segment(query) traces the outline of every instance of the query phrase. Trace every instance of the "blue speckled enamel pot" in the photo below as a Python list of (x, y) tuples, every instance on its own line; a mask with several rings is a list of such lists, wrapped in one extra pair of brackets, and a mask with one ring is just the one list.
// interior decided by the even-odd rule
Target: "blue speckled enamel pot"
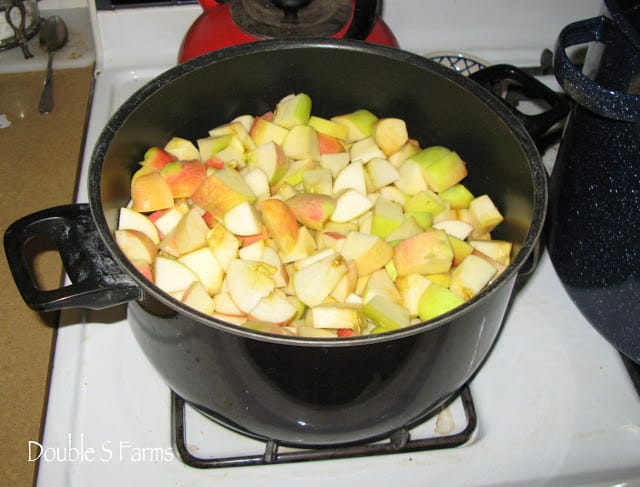
[[(548, 249), (556, 270), (573, 300), (593, 326), (620, 351), (634, 361), (640, 363), (640, 248), (638, 242), (640, 223), (640, 0), (604, 0), (601, 16), (571, 24), (563, 29), (557, 41), (554, 63), (556, 77), (573, 102), (551, 179), (550, 193)], [(572, 66), (565, 52), (565, 48), (590, 42), (582, 73)]]

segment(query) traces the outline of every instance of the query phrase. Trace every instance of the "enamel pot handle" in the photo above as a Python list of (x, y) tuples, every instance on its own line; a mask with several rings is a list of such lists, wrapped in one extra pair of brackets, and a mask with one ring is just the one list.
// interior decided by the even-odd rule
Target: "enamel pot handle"
[(602, 16), (572, 23), (566, 26), (560, 33), (556, 43), (554, 57), (554, 75), (562, 87), (572, 99), (582, 106), (595, 113), (608, 118), (626, 122), (640, 122), (640, 96), (623, 93), (603, 87), (578, 70), (571, 62), (566, 52), (566, 48), (577, 45), (595, 41), (605, 44), (619, 43), (620, 32), (609, 18)]
[[(554, 91), (541, 82), (516, 67), (509, 65), (494, 65), (471, 74), (470, 78), (487, 88), (518, 118), (531, 137), (538, 146), (545, 145), (551, 128), (566, 117), (570, 110), (569, 102), (563, 94)], [(533, 100), (542, 100), (547, 103), (549, 108), (543, 112), (531, 115), (522, 113), (507, 99), (501, 95), (503, 83), (512, 83), (518, 86), (519, 92), (526, 98)], [(524, 277), (532, 273), (536, 267), (541, 253), (541, 243), (539, 239), (529, 258), (520, 270), (519, 275)]]
[[(111, 256), (95, 226), (88, 204), (71, 204), (51, 208), (34, 213), (14, 222), (5, 232), (4, 239), (5, 250), (9, 266), (16, 284), (25, 302), (33, 309), (40, 311), (48, 311), (69, 308), (83, 308), (98, 309), (110, 307), (142, 297), (142, 290)], [(71, 283), (58, 289), (46, 290), (39, 289), (30, 272), (24, 252), (26, 243), (33, 237), (44, 237), (55, 245)]]

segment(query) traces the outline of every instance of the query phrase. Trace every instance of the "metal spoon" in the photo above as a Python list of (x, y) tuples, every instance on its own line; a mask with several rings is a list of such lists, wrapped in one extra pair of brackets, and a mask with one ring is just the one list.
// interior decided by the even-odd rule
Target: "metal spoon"
[(41, 24), (39, 40), (41, 48), (48, 53), (47, 73), (44, 83), (44, 87), (39, 104), (39, 111), (43, 114), (47, 114), (52, 112), (54, 106), (52, 84), (52, 64), (54, 53), (66, 44), (68, 37), (67, 27), (64, 21), (58, 16), (50, 16)]

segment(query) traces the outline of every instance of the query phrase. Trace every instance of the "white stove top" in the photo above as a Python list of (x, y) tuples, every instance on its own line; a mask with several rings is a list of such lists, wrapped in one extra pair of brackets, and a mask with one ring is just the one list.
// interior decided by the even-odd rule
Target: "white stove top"
[[(58, 332), (50, 397), (42, 447), (33, 445), (35, 455), (40, 448), (38, 486), (154, 485), (158, 486), (253, 485), (261, 483), (282, 485), (387, 485), (392, 482), (407, 485), (640, 485), (640, 400), (617, 352), (586, 322), (564, 291), (545, 252), (534, 275), (516, 296), (494, 350), (470, 386), (478, 418), (478, 427), (468, 444), (452, 449), (330, 461), (217, 469), (196, 469), (183, 464), (171, 447), (170, 392), (139, 349), (127, 325), (124, 307), (98, 312), (65, 312)], [(434, 2), (387, 0), (385, 18), (404, 48), (421, 53), (445, 49), (471, 52), (492, 62), (533, 65), (544, 47), (551, 47), (560, 28), (571, 21), (597, 15), (599, 1), (532, 2), (439, 0)], [(98, 60), (96, 84), (78, 200), (87, 201), (86, 168), (95, 139), (113, 111), (136, 89), (175, 63), (180, 40), (201, 9), (195, 6), (92, 13)], [(261, 444), (229, 432), (188, 409), (187, 445), (194, 455), (208, 456), (220, 447), (231, 454), (260, 453)], [(512, 29), (505, 21), (520, 22), (528, 13), (533, 19)], [(460, 427), (455, 403), (450, 410), (456, 428)], [(433, 421), (424, 428), (438, 428)]]

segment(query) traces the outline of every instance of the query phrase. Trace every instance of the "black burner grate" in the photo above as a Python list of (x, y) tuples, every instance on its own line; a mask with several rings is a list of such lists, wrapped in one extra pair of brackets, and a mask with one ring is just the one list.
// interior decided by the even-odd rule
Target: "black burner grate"
[(411, 427), (402, 428), (393, 432), (386, 440), (354, 445), (343, 445), (327, 447), (309, 448), (280, 452), (278, 442), (273, 440), (264, 440), (265, 448), (263, 454), (222, 457), (220, 458), (198, 458), (190, 452), (186, 445), (185, 409), (186, 403), (181, 397), (172, 392), (172, 439), (174, 447), (183, 463), (194, 468), (217, 468), (279, 464), (322, 460), (341, 459), (388, 454), (393, 454), (452, 448), (462, 445), (470, 440), (477, 425), (477, 417), (469, 388), (465, 385), (459, 392), (466, 419), (466, 427), (460, 432), (446, 436), (431, 437), (416, 439), (411, 439)]

